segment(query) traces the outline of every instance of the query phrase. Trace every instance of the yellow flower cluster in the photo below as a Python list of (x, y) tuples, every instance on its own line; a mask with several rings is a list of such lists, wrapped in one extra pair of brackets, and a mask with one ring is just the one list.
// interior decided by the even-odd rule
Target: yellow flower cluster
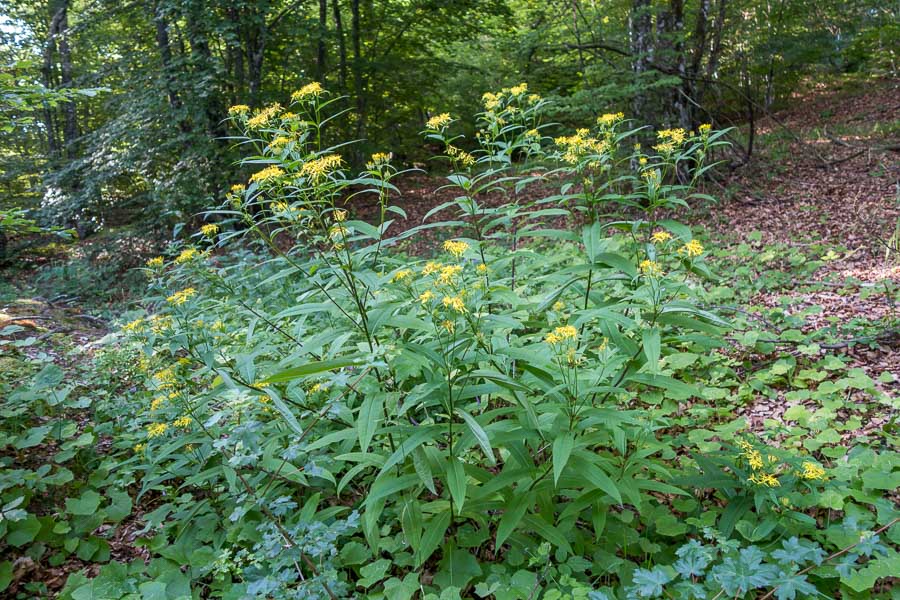
[(337, 154), (330, 154), (304, 163), (300, 170), (300, 175), (308, 178), (313, 181), (318, 181), (332, 171), (336, 170), (341, 166), (342, 162), (341, 156)]
[(166, 402), (167, 398), (163, 396), (157, 396), (151, 401), (150, 406), (150, 411), (154, 411), (160, 408), (164, 402)]
[(189, 428), (192, 422), (192, 418), (189, 416), (183, 416), (173, 421), (173, 426), (180, 428)]
[(447, 240), (443, 244), (443, 249), (448, 252), (456, 258), (461, 258), (465, 252), (469, 249), (469, 244), (464, 241)]
[(455, 278), (462, 272), (463, 268), (461, 265), (448, 265), (443, 267), (442, 266), (438, 275), (438, 283), (442, 285), (451, 285), (455, 282)]
[(672, 238), (671, 234), (665, 231), (655, 231), (651, 237), (651, 241), (655, 243), (664, 243)]
[(439, 271), (443, 266), (441, 263), (434, 261), (428, 261), (422, 271), (423, 275), (427, 276)]
[(644, 259), (639, 265), (640, 272), (646, 276), (651, 277), (657, 277), (663, 274), (663, 270), (661, 266), (656, 262), (648, 259)]
[(802, 463), (802, 470), (799, 475), (802, 479), (811, 480), (823, 480), (827, 479), (825, 470), (817, 464), (807, 461)]
[(696, 240), (691, 240), (679, 249), (678, 252), (685, 255), (689, 257), (694, 257), (699, 256), (704, 252), (704, 248), (700, 242)]
[(454, 321), (446, 320), (441, 323), (441, 327), (447, 331), (449, 333), (454, 333), (455, 329), (455, 325)]
[(509, 95), (517, 96), (525, 93), (528, 89), (528, 84), (523, 82), (519, 84), (508, 89)]
[(271, 141), (268, 145), (268, 148), (274, 151), (276, 151), (292, 142), (292, 138), (285, 136), (278, 136)]
[(476, 271), (480, 274), (487, 274), (488, 270), (489, 270), (486, 264), (482, 263), (481, 263), (476, 266)]
[(247, 114), (250, 110), (249, 106), (241, 104), (232, 106), (228, 110), (228, 114), (232, 116), (243, 115)]
[(446, 151), (447, 155), (458, 162), (464, 167), (472, 167), (476, 162), (476, 158), (464, 150), (448, 144)]
[(200, 231), (204, 236), (212, 238), (219, 230), (218, 224), (209, 224), (203, 225), (200, 229)]
[(281, 177), (286, 173), (280, 168), (274, 165), (265, 168), (254, 174), (250, 177), (250, 183), (262, 183)]
[(160, 256), (149, 259), (146, 264), (146, 266), (152, 269), (156, 269), (161, 268), (164, 264), (164, 258)]
[(449, 124), (452, 120), (452, 119), (449, 113), (442, 113), (429, 119), (426, 123), (426, 128), (430, 130), (439, 130)]
[(753, 472), (748, 478), (749, 482), (766, 487), (780, 487), (780, 483), (775, 474), (764, 471), (766, 467), (771, 467), (778, 462), (777, 456), (769, 455), (764, 459), (762, 453), (745, 440), (740, 440), (736, 443), (741, 450), (740, 456), (746, 460), (748, 465)]
[(393, 158), (393, 154), (389, 152), (385, 153), (376, 153), (371, 156), (371, 160), (367, 163), (366, 168), (370, 170), (375, 170), (379, 168), (390, 164), (390, 162)]
[(338, 222), (342, 222), (346, 220), (348, 213), (346, 210), (340, 209), (335, 209), (333, 216), (334, 216), (334, 220)]
[(624, 119), (624, 113), (619, 112), (617, 113), (608, 113), (604, 114), (597, 118), (597, 124), (601, 126), (608, 127)]
[(562, 343), (568, 340), (575, 340), (578, 334), (577, 329), (573, 326), (568, 325), (564, 326), (556, 327), (553, 332), (549, 333), (545, 336), (545, 341), (550, 344), (557, 344)]
[(391, 283), (402, 282), (410, 279), (412, 275), (412, 271), (409, 269), (402, 269), (395, 273), (391, 279)]
[(427, 290), (419, 295), (418, 299), (423, 305), (429, 302), (434, 299), (435, 295), (431, 290)]
[(173, 294), (167, 297), (167, 301), (172, 304), (176, 306), (182, 305), (187, 302), (189, 298), (190, 298), (196, 294), (196, 290), (194, 288), (188, 287)]
[(652, 147), (662, 154), (667, 154), (673, 152), (677, 146), (681, 145), (686, 140), (686, 134), (685, 130), (681, 128), (675, 129), (668, 129), (657, 131), (657, 136), (660, 141), (660, 143)]
[(276, 116), (282, 111), (281, 104), (275, 103), (256, 112), (254, 116), (247, 120), (247, 126), (252, 129), (260, 128), (266, 125)]
[(442, 304), (446, 307), (451, 309), (459, 313), (463, 313), (467, 312), (464, 302), (461, 297), (457, 296), (444, 296), (442, 300)]
[(247, 187), (243, 184), (233, 184), (230, 189), (231, 193), (235, 194), (239, 194), (244, 192), (246, 188)]
[(313, 97), (318, 97), (325, 91), (319, 82), (312, 82), (307, 84), (300, 89), (291, 94), (291, 102), (298, 102)]
[(122, 330), (128, 332), (138, 332), (143, 330), (145, 322), (144, 319), (139, 318), (128, 323), (122, 326)]
[(561, 312), (565, 310), (565, 304), (561, 301), (556, 301), (551, 307), (553, 311), (557, 312)]
[(585, 155), (596, 155), (605, 153), (609, 148), (608, 143), (589, 136), (589, 129), (577, 129), (575, 135), (558, 137), (554, 140), (557, 145), (563, 147), (565, 151), (562, 157), (563, 161), (572, 164), (577, 164)]
[(199, 252), (194, 247), (188, 247), (181, 252), (174, 262), (177, 264), (181, 264), (189, 262), (198, 256)]
[(708, 123), (704, 124), (701, 124), (698, 129), (701, 135), (706, 135), (711, 131), (712, 127), (712, 125)]
[(168, 423), (155, 423), (147, 426), (147, 436), (150, 438), (154, 438), (163, 435), (168, 429)]

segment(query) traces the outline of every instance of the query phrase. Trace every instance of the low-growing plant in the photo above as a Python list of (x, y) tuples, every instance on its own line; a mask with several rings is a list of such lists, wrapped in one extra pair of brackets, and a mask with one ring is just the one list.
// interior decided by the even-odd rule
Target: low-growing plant
[[(119, 445), (134, 445), (118, 476), (139, 485), (135, 501), (159, 495), (159, 507), (144, 517), (148, 549), (188, 568), (178, 574), (179, 591), (187, 579), (213, 597), (536, 598), (720, 597), (742, 597), (770, 585), (782, 599), (841, 586), (844, 580), (813, 570), (800, 574), (801, 561), (780, 564), (776, 541), (812, 548), (818, 522), (804, 512), (831, 474), (802, 448), (764, 449), (755, 439), (713, 452), (686, 452), (684, 411), (711, 398), (707, 412), (714, 414), (716, 395), (696, 384), (695, 360), (724, 345), (729, 323), (701, 306), (709, 273), (704, 245), (668, 213), (699, 197), (693, 186), (709, 167), (723, 131), (670, 129), (651, 134), (618, 114), (601, 115), (595, 126), (550, 140), (541, 116), (545, 102), (522, 85), (485, 95), (475, 141), (456, 136), (448, 113), (429, 118), (424, 132), (451, 167), (446, 184), (457, 195), (406, 231), (398, 225), (405, 212), (392, 204), (400, 172), (388, 152), (374, 155), (361, 173), (354, 175), (326, 134), (339, 101), (313, 82), (294, 94), (290, 108), (232, 106), (232, 121), (257, 171), (246, 184), (237, 184), (194, 241), (148, 263), (153, 311), (123, 327), (141, 353), (146, 390), (130, 397), (135, 417), (124, 423)], [(394, 250), (403, 240), (435, 232), (440, 246), (433, 260), (411, 260)], [(153, 562), (126, 573), (107, 571), (129, 593), (163, 577)], [(738, 424), (717, 425), (712, 436), (737, 442)], [(81, 578), (69, 585), (68, 598), (90, 583)], [(754, 569), (766, 571), (745, 582), (740, 574)], [(765, 549), (731, 540), (735, 532)], [(868, 567), (848, 564), (848, 577)]]

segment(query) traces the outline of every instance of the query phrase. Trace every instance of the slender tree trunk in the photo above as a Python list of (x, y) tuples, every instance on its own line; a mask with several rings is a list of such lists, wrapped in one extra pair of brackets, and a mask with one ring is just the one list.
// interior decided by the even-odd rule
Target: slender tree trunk
[[(48, 28), (48, 37), (44, 52), (41, 72), (44, 86), (48, 89), (54, 89), (58, 86), (54, 71), (54, 58), (57, 53), (57, 40), (59, 36), (60, 22), (65, 12), (55, 2), (50, 4), (50, 22)], [(48, 154), (53, 158), (59, 158), (61, 154), (60, 141), (57, 133), (56, 114), (51, 106), (44, 102), (44, 122), (47, 136)]]
[(181, 109), (182, 103), (176, 88), (174, 74), (172, 71), (172, 54), (169, 33), (169, 27), (162, 10), (158, 2), (154, 7), (154, 21), (156, 32), (156, 40), (163, 68), (165, 85), (170, 107), (177, 111)]
[(361, 36), (360, 0), (351, 0), (351, 35), (353, 51), (354, 91), (356, 97), (357, 119), (357, 139), (361, 139), (365, 136), (366, 126), (366, 104), (364, 94), (364, 85), (362, 63)]
[(633, 100), (633, 109), (634, 117), (640, 122), (646, 121), (645, 116), (646, 95), (642, 89), (644, 75), (648, 69), (651, 47), (651, 0), (633, 0), (632, 9), (630, 15), (630, 29), (632, 61), (632, 67), (637, 88)]
[[(61, 80), (61, 88), (70, 89), (74, 86), (72, 61), (68, 33), (68, 0), (63, 0), (59, 10), (61, 15), (58, 25)], [(64, 119), (63, 136), (66, 156), (70, 159), (76, 158), (77, 152), (78, 127), (75, 103), (71, 101), (61, 102), (61, 109)]]
[(342, 91), (346, 91), (347, 79), (347, 57), (345, 37), (342, 22), (342, 18), (339, 0), (332, 0), (332, 8), (339, 53), (339, 84)]
[(327, 21), (328, 13), (327, 0), (319, 0), (319, 17), (318, 30), (317, 53), (316, 72), (318, 81), (324, 83), (326, 72), (326, 40), (328, 32), (327, 27)]

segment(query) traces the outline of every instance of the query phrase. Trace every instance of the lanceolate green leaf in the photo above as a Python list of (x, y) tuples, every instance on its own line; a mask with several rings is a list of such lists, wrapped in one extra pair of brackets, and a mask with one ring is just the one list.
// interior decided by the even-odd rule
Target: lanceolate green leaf
[(360, 408), (357, 419), (357, 432), (361, 451), (366, 452), (383, 416), (383, 400), (384, 396), (381, 394), (368, 394), (364, 399)]
[(461, 511), (465, 503), (467, 482), (464, 467), (461, 461), (456, 456), (450, 456), (447, 462), (447, 466), (446, 479), (453, 503), (457, 511)]
[(565, 432), (556, 438), (553, 443), (552, 452), (554, 485), (558, 484), (559, 478), (568, 462), (574, 445), (574, 435), (570, 432)]
[(346, 367), (364, 364), (364, 359), (357, 357), (350, 357), (330, 360), (313, 362), (281, 371), (271, 376), (264, 381), (268, 383), (279, 383), (319, 373)]
[(496, 464), (496, 462), (488, 435), (475, 418), (470, 414), (461, 408), (457, 408), (456, 411), (463, 419), (473, 434), (488, 461), (491, 465)]

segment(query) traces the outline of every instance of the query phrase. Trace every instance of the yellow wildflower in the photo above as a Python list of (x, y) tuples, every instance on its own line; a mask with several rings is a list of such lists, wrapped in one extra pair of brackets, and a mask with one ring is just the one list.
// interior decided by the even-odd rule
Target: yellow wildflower
[(181, 252), (174, 262), (177, 264), (182, 264), (190, 261), (197, 257), (199, 253), (196, 249), (192, 247), (188, 247)]
[(648, 259), (642, 261), (639, 266), (640, 271), (645, 275), (651, 277), (656, 277), (660, 276), (663, 272), (662, 267), (656, 262)]
[(256, 112), (256, 114), (247, 121), (247, 126), (251, 128), (260, 128), (268, 124), (270, 120), (276, 116), (283, 108), (277, 103), (264, 108)]
[(338, 169), (341, 165), (342, 161), (341, 156), (337, 154), (330, 154), (304, 163), (300, 170), (300, 175), (307, 177), (313, 181), (317, 181), (326, 175), (331, 171)]
[(155, 423), (147, 426), (147, 434), (149, 438), (154, 438), (163, 435), (168, 429), (168, 423)]
[(482, 102), (486, 110), (492, 111), (500, 106), (502, 99), (502, 95), (490, 92), (487, 92), (482, 95)]
[(556, 312), (560, 312), (564, 310), (565, 308), (565, 304), (561, 301), (557, 301), (552, 305), (552, 310)]
[(418, 299), (423, 305), (427, 303), (432, 300), (435, 296), (431, 290), (427, 290), (419, 295)]
[(167, 297), (167, 301), (172, 304), (176, 306), (182, 305), (190, 298), (196, 294), (196, 289), (189, 287), (174, 293), (171, 296)]
[(703, 253), (704, 249), (701, 243), (696, 240), (692, 240), (687, 243), (678, 250), (679, 253), (684, 254), (689, 257), (694, 257), (699, 256)]
[(443, 285), (449, 285), (453, 284), (456, 277), (458, 275), (462, 272), (463, 267), (460, 265), (449, 265), (441, 268), (438, 278), (438, 282)]
[(446, 320), (441, 323), (441, 327), (444, 329), (449, 333), (454, 333), (455, 329), (455, 323), (449, 320)]
[(655, 243), (662, 243), (667, 241), (672, 238), (671, 234), (665, 231), (655, 231), (651, 237), (651, 241)]
[(701, 135), (706, 135), (711, 131), (712, 125), (708, 123), (704, 124), (699, 125), (699, 131)]
[(200, 230), (203, 235), (207, 237), (213, 237), (217, 233), (219, 229), (218, 225), (210, 223), (202, 226)]
[(319, 82), (312, 82), (307, 84), (300, 89), (292, 93), (291, 98), (291, 102), (298, 102), (313, 97), (318, 97), (325, 91)]
[(167, 398), (163, 396), (158, 396), (152, 400), (150, 406), (150, 410), (152, 411), (156, 410), (165, 402)]
[(134, 453), (141, 453), (143, 452), (145, 448), (145, 444), (141, 443), (137, 443), (133, 448)]
[(800, 478), (808, 480), (822, 480), (826, 479), (826, 471), (817, 464), (808, 461), (802, 463), (802, 471), (800, 474)]
[(458, 241), (448, 240), (443, 243), (443, 249), (458, 259), (468, 250), (469, 244), (464, 241)]
[(461, 297), (457, 296), (444, 296), (442, 300), (442, 304), (446, 307), (451, 309), (459, 313), (463, 313), (467, 312), (465, 307), (464, 302)]
[(774, 475), (767, 473), (752, 474), (748, 479), (750, 482), (761, 486), (770, 487), (780, 487), (780, 482)]
[(390, 281), (391, 283), (402, 282), (408, 280), (412, 275), (412, 271), (409, 269), (402, 269), (394, 274)]
[(282, 177), (285, 173), (282, 169), (276, 166), (269, 166), (252, 175), (250, 178), (250, 183), (263, 183), (276, 178)]
[(189, 428), (192, 422), (192, 418), (189, 416), (184, 416), (175, 420), (173, 423), (174, 426), (180, 428)]
[(149, 259), (147, 262), (146, 266), (153, 269), (161, 268), (164, 264), (164, 258), (160, 256)]
[(619, 112), (617, 113), (608, 113), (604, 114), (597, 118), (597, 124), (603, 126), (607, 127), (612, 125), (623, 119), (624, 119), (624, 113)]
[(657, 134), (658, 139), (671, 143), (675, 145), (679, 145), (684, 142), (686, 135), (685, 129), (680, 128), (675, 129), (667, 129), (658, 131)]
[(287, 145), (293, 141), (290, 137), (284, 136), (278, 136), (269, 143), (268, 148), (274, 151), (276, 151)]
[(472, 167), (476, 162), (475, 157), (463, 150), (451, 145), (448, 145), (446, 151), (447, 155), (451, 158), (459, 162), (463, 167)]
[(340, 209), (336, 209), (334, 212), (334, 220), (338, 222), (342, 222), (346, 220), (348, 213), (346, 210)]
[(518, 96), (527, 92), (528, 87), (527, 83), (521, 83), (509, 89), (509, 93), (514, 96)]
[(486, 274), (489, 270), (486, 264), (482, 263), (481, 263), (477, 265), (476, 270), (479, 274)]
[(761, 453), (757, 450), (753, 449), (746, 452), (744, 454), (751, 469), (756, 470), (760, 469), (764, 466)]
[(545, 336), (545, 341), (551, 344), (555, 344), (564, 342), (568, 340), (575, 340), (578, 334), (577, 329), (573, 326), (567, 325), (565, 326), (556, 327), (553, 331)]
[(250, 110), (249, 106), (241, 104), (236, 105), (232, 106), (228, 109), (228, 114), (232, 116), (241, 115), (241, 116), (247, 114)]
[(447, 113), (442, 113), (429, 119), (426, 123), (426, 128), (430, 130), (439, 130), (449, 124), (452, 120), (451, 116)]
[(389, 164), (393, 157), (393, 153), (387, 152), (389, 153), (376, 153), (371, 156), (371, 160), (367, 163), (366, 168), (370, 170), (375, 170), (380, 167), (385, 166)]
[(643, 166), (647, 164), (648, 163), (648, 159), (645, 157), (640, 157), (638, 161), (641, 166)]
[(426, 276), (439, 271), (443, 266), (441, 263), (434, 261), (428, 261), (422, 271), (422, 274)]
[(145, 320), (140, 318), (127, 323), (122, 326), (122, 330), (128, 332), (134, 332), (143, 331), (144, 327)]

